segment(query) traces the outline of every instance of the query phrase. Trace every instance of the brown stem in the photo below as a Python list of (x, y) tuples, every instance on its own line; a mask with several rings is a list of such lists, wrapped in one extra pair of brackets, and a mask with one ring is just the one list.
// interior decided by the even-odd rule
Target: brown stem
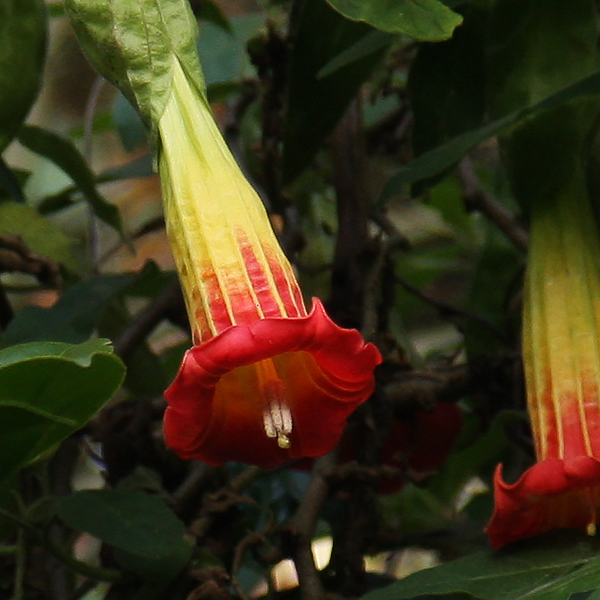
[(312, 541), (322, 505), (327, 496), (329, 488), (326, 476), (336, 464), (336, 452), (334, 451), (317, 460), (304, 496), (296, 513), (289, 523), (289, 528), (292, 533), (293, 543), (292, 557), (295, 564), (300, 586), (301, 600), (322, 600), (325, 593), (314, 560), (312, 552)]
[(166, 315), (167, 311), (181, 299), (181, 292), (178, 280), (174, 279), (171, 283), (166, 286), (159, 295), (154, 298), (152, 302), (139, 313), (116, 341), (114, 345), (116, 354), (123, 358), (127, 358), (136, 347), (147, 337)]
[(498, 226), (517, 248), (523, 251), (527, 250), (529, 238), (527, 232), (519, 222), (515, 214), (502, 205), (491, 193), (484, 188), (476, 174), (472, 161), (466, 156), (458, 166), (458, 174), (463, 186), (463, 197), (468, 210), (480, 212)]
[(266, 472), (264, 469), (254, 466), (249, 466), (226, 485), (218, 491), (205, 497), (205, 502), (200, 510), (198, 518), (193, 521), (189, 527), (189, 531), (197, 538), (201, 538), (205, 536), (213, 523), (215, 516), (228, 510), (233, 506), (243, 501), (250, 501), (249, 498), (240, 496), (240, 494), (258, 478)]
[(368, 220), (371, 207), (371, 198), (365, 189), (365, 155), (360, 106), (356, 100), (350, 107), (335, 130), (331, 140), (331, 144), (334, 172), (333, 180), (336, 196), (338, 227), (332, 273), (332, 295), (328, 308), (341, 325), (360, 326), (364, 289), (364, 279), (366, 268), (365, 252), (368, 239)]
[(476, 321), (485, 327), (491, 332), (500, 340), (506, 343), (508, 342), (508, 338), (505, 332), (503, 331), (487, 319), (475, 313), (456, 307), (433, 298), (424, 293), (417, 287), (404, 278), (397, 274), (394, 274), (394, 280), (399, 284), (407, 291), (421, 300), (436, 308), (442, 317), (451, 317), (449, 316), (464, 317)]

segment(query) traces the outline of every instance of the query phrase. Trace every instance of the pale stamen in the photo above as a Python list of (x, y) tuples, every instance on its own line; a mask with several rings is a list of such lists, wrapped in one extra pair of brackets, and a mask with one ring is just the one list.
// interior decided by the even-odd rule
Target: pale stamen
[(292, 445), (289, 436), (293, 428), (292, 414), (287, 401), (286, 385), (279, 377), (271, 358), (256, 363), (259, 389), (263, 400), (263, 422), (265, 433), (269, 438), (276, 438), (278, 446), (284, 450)]

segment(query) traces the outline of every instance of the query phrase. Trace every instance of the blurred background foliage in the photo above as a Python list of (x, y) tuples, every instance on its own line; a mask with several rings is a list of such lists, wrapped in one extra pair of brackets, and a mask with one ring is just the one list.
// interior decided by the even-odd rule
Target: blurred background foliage
[[(521, 290), (527, 243), (527, 192), (550, 167), (544, 147), (527, 148), (520, 166), (502, 163), (500, 142), (543, 116), (552, 131), (574, 105), (597, 103), (597, 12), (593, 1), (525, 0), (191, 0), (199, 25), (198, 47), (214, 112), (234, 153), (266, 203), (283, 246), (295, 266), (306, 298), (321, 297), (336, 322), (360, 329), (384, 354), (375, 396), (353, 415), (336, 455), (266, 471), (236, 463), (217, 468), (180, 460), (165, 449), (161, 434), (162, 396), (191, 341), (162, 219), (160, 192), (141, 121), (125, 99), (87, 64), (59, 1), (0, 0), (0, 515), (0, 599), (181, 599), (366, 597), (381, 600), (448, 594), (485, 599), (596, 597), (600, 572), (595, 539), (558, 533), (493, 555), (482, 532), (494, 506), (489, 482), (498, 461), (510, 482), (534, 459), (525, 411), (519, 345)], [(596, 135), (587, 144), (590, 188), (595, 186)], [(438, 563), (442, 566), (390, 585), (396, 578)]]

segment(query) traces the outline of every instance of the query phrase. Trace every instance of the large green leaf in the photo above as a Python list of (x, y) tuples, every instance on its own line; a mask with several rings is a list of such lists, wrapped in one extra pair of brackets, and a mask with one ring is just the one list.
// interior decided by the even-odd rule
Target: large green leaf
[(483, 600), (565, 600), (570, 594), (598, 589), (600, 580), (600, 545), (597, 539), (562, 532), (531, 541), (512, 545), (504, 551), (496, 552), (488, 551), (479, 553), (430, 569), (418, 572), (385, 588), (376, 590), (363, 596), (363, 600), (402, 600), (416, 597), (462, 593)]
[(388, 181), (380, 197), (379, 203), (384, 203), (401, 193), (410, 185), (434, 176), (455, 164), (468, 152), (490, 137), (500, 134), (521, 121), (531, 118), (540, 113), (551, 110), (580, 97), (585, 96), (596, 95), (600, 93), (600, 73), (596, 73), (571, 85), (533, 105), (514, 111), (502, 118), (494, 121), (480, 128), (466, 132), (439, 146), (421, 155), (409, 163)]
[(139, 111), (146, 125), (155, 133), (170, 92), (174, 60), (178, 58), (188, 78), (196, 87), (199, 93), (204, 94), (204, 86), (195, 44), (197, 25), (187, 0), (136, 0), (66, 0), (65, 5), (80, 42), (92, 64), (110, 81), (120, 88), (129, 100)]
[(119, 358), (114, 355), (107, 341), (97, 339), (75, 346), (62, 343), (36, 343), (14, 346), (0, 350), (0, 480), (4, 480), (18, 468), (32, 461), (85, 424), (113, 394), (123, 380), (125, 368)]
[(0, 0), (0, 154), (14, 137), (35, 100), (40, 85), (45, 55), (47, 19), (43, 0)]
[(185, 565), (191, 556), (192, 546), (185, 538), (185, 527), (167, 507), (163, 501), (158, 498), (137, 490), (115, 490), (103, 490), (83, 491), (61, 500), (57, 513), (65, 523), (71, 527), (88, 533), (121, 551), (117, 556), (124, 565), (140, 575), (155, 580), (168, 580), (177, 574)]
[(481, 126), (485, 110), (485, 49), (484, 44), (485, 12), (473, 9), (465, 9), (465, 21), (451, 39), (437, 44), (422, 44), (409, 72), (408, 88), (414, 119), (412, 142), (415, 155), (419, 155), (464, 132)]
[[(598, 71), (596, 7), (594, 0), (571, 0), (567, 11), (562, 0), (499, 0), (494, 3), (490, 31), (489, 101), (496, 116), (503, 116), (509, 112), (534, 103)], [(581, 157), (587, 147), (589, 131), (595, 125), (600, 104), (596, 97), (556, 108), (519, 125), (501, 138), (502, 158), (514, 195), (525, 210), (535, 201), (546, 202), (572, 178), (581, 165)]]
[(596, 50), (596, 11), (593, 0), (572, 0), (567, 11), (563, 0), (497, 0), (493, 5), (489, 30), (489, 66), (487, 79), (490, 105), (495, 116), (499, 117), (522, 107), (534, 104), (570, 85), (594, 73), (599, 66)]
[(28, 126), (21, 129), (18, 140), (25, 146), (34, 152), (41, 155), (53, 162), (69, 176), (81, 191), (98, 217), (121, 233), (123, 230), (120, 213), (117, 207), (106, 201), (97, 190), (95, 183), (95, 177), (83, 156), (69, 139), (58, 134), (36, 127)]
[(452, 34), (454, 30), (462, 21), (462, 17), (437, 0), (326, 0), (330, 5), (349, 19), (367, 23), (376, 28), (386, 32), (403, 34), (424, 41), (438, 41), (448, 39)]
[(364, 82), (380, 59), (383, 50), (380, 46), (370, 53), (336, 70), (328, 77), (319, 77), (320, 71), (336, 57), (353, 46), (372, 32), (371, 28), (361, 23), (349, 21), (332, 9), (322, 0), (304, 0), (298, 4), (293, 23), (292, 38), (293, 42), (288, 75), (287, 108), (285, 115), (282, 176), (284, 183), (289, 183), (297, 177), (310, 162), (320, 147), (323, 141), (331, 132)]

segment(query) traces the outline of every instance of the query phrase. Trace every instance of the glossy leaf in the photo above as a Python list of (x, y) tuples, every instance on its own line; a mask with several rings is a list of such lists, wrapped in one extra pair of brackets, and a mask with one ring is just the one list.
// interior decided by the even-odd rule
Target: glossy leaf
[(437, 0), (326, 0), (329, 4), (347, 18), (356, 21), (364, 22), (376, 28), (386, 32), (403, 34), (424, 41), (438, 41), (448, 39), (454, 30), (462, 21), (462, 17)]
[(155, 133), (170, 91), (174, 60), (178, 59), (189, 79), (200, 93), (204, 93), (204, 86), (195, 45), (197, 25), (187, 0), (141, 0), (134, 2), (127, 0), (65, 0), (65, 6), (80, 42), (92, 64), (110, 81), (118, 87), (138, 110), (148, 128)]
[(336, 56), (320, 69), (316, 76), (320, 79), (327, 77), (339, 69), (371, 55), (375, 52), (388, 48), (396, 37), (387, 33), (376, 30), (368, 33), (351, 46)]
[(30, 150), (52, 161), (69, 176), (81, 191), (97, 216), (106, 223), (121, 233), (123, 232), (121, 218), (118, 208), (105, 200), (97, 190), (95, 183), (95, 177), (84, 158), (71, 141), (67, 138), (58, 134), (36, 127), (27, 126), (23, 128), (19, 134), (19, 141)]
[(92, 340), (77, 346), (60, 343), (37, 343), (14, 346), (0, 350), (0, 480), (5, 479), (18, 468), (29, 463), (84, 425), (112, 395), (121, 383), (124, 375), (124, 365), (112, 352), (107, 340)]
[(292, 34), (293, 42), (288, 76), (287, 105), (284, 132), (283, 157), (283, 181), (287, 184), (294, 180), (308, 165), (319, 149), (323, 141), (331, 132), (355, 96), (361, 84), (365, 81), (381, 58), (382, 52), (381, 48), (336, 70), (329, 77), (319, 78), (319, 72), (335, 58), (372, 32), (371, 28), (361, 23), (349, 21), (320, 0), (304, 0), (298, 4), (298, 14)]
[(16, 134), (29, 111), (37, 95), (41, 82), (46, 46), (47, 17), (43, 0), (3, 0), (0, 4), (0, 154)]
[(71, 527), (86, 532), (121, 551), (116, 556), (129, 569), (151, 580), (167, 580), (176, 575), (185, 565), (191, 555), (192, 547), (184, 537), (186, 531), (182, 522), (178, 520), (161, 499), (140, 491), (114, 489), (116, 490), (93, 490), (83, 491), (61, 500), (57, 513), (65, 523)]
[(403, 600), (417, 597), (463, 593), (482, 600), (564, 600), (569, 594), (596, 589), (600, 575), (600, 559), (598, 555), (599, 546), (597, 540), (563, 532), (557, 535), (545, 536), (534, 541), (515, 544), (503, 552), (485, 551), (436, 567), (418, 572), (385, 588), (373, 591), (363, 596), (363, 600)]

